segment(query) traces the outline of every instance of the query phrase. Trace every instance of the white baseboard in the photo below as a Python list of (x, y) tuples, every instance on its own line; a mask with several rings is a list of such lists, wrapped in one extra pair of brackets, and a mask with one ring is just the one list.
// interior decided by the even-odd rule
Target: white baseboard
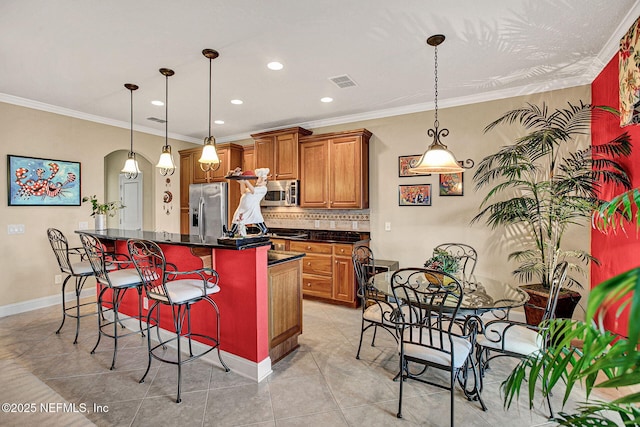
[[(12, 315), (17, 314), (61, 304), (61, 298), (59, 292), (58, 294), (6, 305), (0, 307), (0, 318)], [(81, 291), (81, 298), (89, 297), (96, 294), (95, 286), (91, 286)], [(75, 300), (75, 292), (67, 292), (65, 295), (65, 301), (71, 301)]]

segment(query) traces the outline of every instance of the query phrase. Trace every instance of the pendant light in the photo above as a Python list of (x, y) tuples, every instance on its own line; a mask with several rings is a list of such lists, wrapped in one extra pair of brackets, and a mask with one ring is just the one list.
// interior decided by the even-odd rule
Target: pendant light
[(165, 143), (158, 163), (156, 166), (162, 176), (173, 175), (176, 168), (171, 151), (171, 147), (168, 143), (168, 77), (173, 76), (175, 71), (166, 68), (162, 68), (158, 71), (166, 77), (165, 98)]
[(435, 47), (435, 112), (434, 129), (429, 129), (427, 135), (433, 138), (433, 142), (421, 157), (415, 166), (408, 170), (413, 173), (454, 173), (463, 172), (464, 168), (459, 165), (454, 156), (440, 140), (440, 138), (448, 136), (449, 130), (445, 128), (439, 130), (438, 111), (438, 60), (437, 55), (438, 47), (445, 39), (445, 35), (433, 35), (426, 40), (428, 45)]
[(131, 125), (130, 136), (130, 150), (128, 154), (128, 159), (127, 159), (121, 172), (125, 174), (126, 179), (135, 179), (140, 172), (136, 158), (136, 154), (133, 150), (133, 91), (137, 90), (139, 87), (134, 84), (128, 83), (123, 85), (130, 91), (130, 121)]
[(204, 171), (215, 171), (219, 168), (221, 163), (216, 150), (215, 143), (215, 139), (212, 135), (211, 118), (212, 100), (212, 60), (218, 57), (219, 53), (212, 49), (204, 49), (202, 52), (205, 57), (209, 59), (209, 132), (208, 137), (204, 139), (204, 145), (200, 159), (199, 158), (200, 168)]

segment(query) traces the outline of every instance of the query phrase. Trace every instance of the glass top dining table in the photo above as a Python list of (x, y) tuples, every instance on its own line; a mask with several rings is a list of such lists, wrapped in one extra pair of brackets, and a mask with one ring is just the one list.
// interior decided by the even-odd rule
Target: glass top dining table
[[(475, 314), (481, 314), (489, 311), (500, 310), (507, 310), (522, 306), (528, 301), (528, 295), (521, 289), (495, 279), (476, 275), (469, 280), (461, 283), (463, 290), (463, 296), (459, 312), (472, 312)], [(393, 297), (393, 292), (391, 286), (391, 278), (395, 271), (385, 271), (372, 276), (369, 283), (379, 292), (388, 297)]]

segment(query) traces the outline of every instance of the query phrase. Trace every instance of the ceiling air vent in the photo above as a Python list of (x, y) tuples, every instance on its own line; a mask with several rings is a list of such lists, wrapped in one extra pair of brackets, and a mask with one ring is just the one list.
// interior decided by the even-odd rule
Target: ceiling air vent
[(345, 88), (357, 86), (357, 85), (349, 76), (345, 74), (346, 75), (342, 75), (329, 78), (334, 84), (340, 88)]
[(147, 120), (153, 121), (159, 123), (166, 123), (166, 120), (154, 117), (148, 117)]

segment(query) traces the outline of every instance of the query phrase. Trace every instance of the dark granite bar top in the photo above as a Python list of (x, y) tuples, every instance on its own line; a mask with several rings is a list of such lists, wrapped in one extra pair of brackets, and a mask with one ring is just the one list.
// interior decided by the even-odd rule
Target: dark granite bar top
[(216, 237), (202, 237), (195, 235), (187, 235), (174, 233), (133, 230), (110, 229), (104, 230), (76, 230), (76, 233), (87, 233), (100, 239), (111, 240), (145, 239), (161, 244), (169, 244), (193, 247), (202, 247), (214, 249), (240, 250), (270, 245), (270, 241), (265, 241), (237, 246), (219, 244)]
[(269, 250), (268, 253), (268, 266), (272, 266), (278, 264), (284, 263), (304, 257), (306, 254), (297, 252), (274, 250)]
[(291, 229), (279, 229), (275, 228), (268, 231), (271, 238), (279, 238), (293, 240), (299, 240), (334, 243), (348, 243), (365, 242), (370, 240), (370, 233), (351, 231), (323, 230)]

